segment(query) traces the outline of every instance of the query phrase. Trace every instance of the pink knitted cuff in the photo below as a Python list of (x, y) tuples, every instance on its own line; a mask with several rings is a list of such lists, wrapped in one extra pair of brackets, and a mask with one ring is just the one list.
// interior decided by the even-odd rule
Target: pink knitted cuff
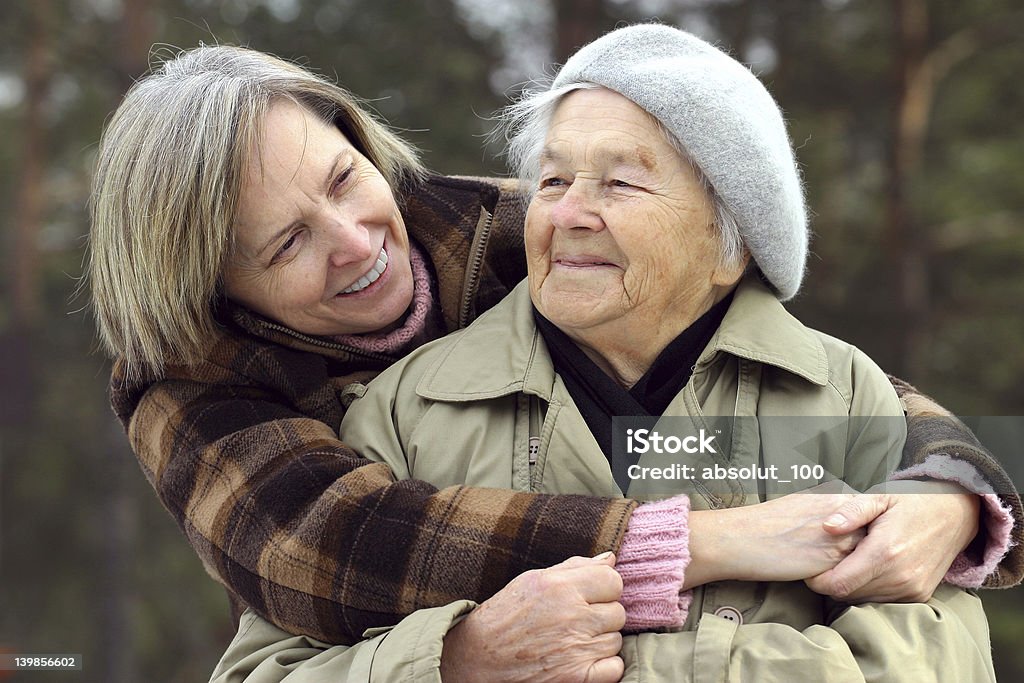
[(982, 511), (982, 525), (987, 538), (980, 564), (971, 559), (966, 553), (962, 552), (956, 557), (944, 578), (949, 583), (966, 588), (980, 587), (986, 577), (994, 571), (1008, 551), (1011, 545), (1011, 534), (1014, 522), (1011, 511), (1003, 506), (998, 496), (970, 463), (942, 454), (929, 455), (924, 463), (895, 472), (890, 477), (891, 481), (924, 477), (938, 480), (951, 481), (980, 496), (984, 504)]
[(375, 332), (360, 334), (337, 335), (332, 338), (337, 342), (370, 352), (396, 355), (411, 351), (410, 344), (424, 331), (433, 308), (437, 306), (431, 275), (428, 269), (426, 258), (418, 246), (410, 240), (409, 245), (409, 256), (414, 284), (414, 292), (408, 315), (398, 328), (385, 332)]
[(618, 555), (616, 569), (622, 577), (624, 586), (620, 602), (626, 609), (626, 623), (623, 630), (634, 632), (666, 627), (681, 627), (685, 621), (692, 598), (692, 591), (681, 592), (685, 570), (690, 560), (688, 545), (688, 517), (690, 506), (688, 497), (681, 495), (666, 500), (641, 505), (633, 512)]

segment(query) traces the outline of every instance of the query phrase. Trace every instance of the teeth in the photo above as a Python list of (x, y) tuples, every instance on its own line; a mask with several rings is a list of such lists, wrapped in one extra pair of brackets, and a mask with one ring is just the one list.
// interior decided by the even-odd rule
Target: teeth
[(339, 294), (348, 294), (360, 291), (376, 281), (384, 271), (388, 262), (388, 257), (386, 251), (382, 248), (374, 265), (368, 272), (363, 275), (354, 283)]

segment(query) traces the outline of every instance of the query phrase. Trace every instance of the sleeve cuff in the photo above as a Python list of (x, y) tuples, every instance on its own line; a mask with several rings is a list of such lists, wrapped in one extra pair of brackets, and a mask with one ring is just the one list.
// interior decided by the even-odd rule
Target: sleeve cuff
[(616, 568), (623, 580), (622, 603), (626, 611), (625, 631), (634, 632), (669, 627), (681, 627), (685, 621), (692, 598), (692, 591), (681, 592), (686, 568), (690, 560), (688, 518), (690, 507), (689, 498), (681, 495), (661, 501), (641, 505), (633, 512), (617, 557)]
[(965, 588), (980, 587), (988, 575), (994, 572), (1011, 547), (1011, 535), (1014, 523), (1012, 512), (1007, 508), (980, 474), (970, 463), (942, 454), (932, 454), (922, 463), (892, 474), (890, 480), (925, 478), (955, 482), (983, 499), (981, 526), (983, 530), (985, 544), (980, 558), (971, 557), (965, 550), (956, 557), (944, 578), (948, 583)]

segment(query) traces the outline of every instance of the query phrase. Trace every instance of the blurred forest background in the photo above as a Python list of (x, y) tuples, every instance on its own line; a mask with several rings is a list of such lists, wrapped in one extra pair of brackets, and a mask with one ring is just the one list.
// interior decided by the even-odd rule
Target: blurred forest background
[[(908, 379), (961, 415), (1024, 415), (1024, 90), (1024, 13), (1018, 0), (649, 0), (431, 0), (17, 0), (0, 4), (0, 200), (7, 208), (0, 216), (0, 648), (10, 653), (81, 653), (84, 672), (0, 674), (0, 680), (138, 682), (204, 681), (232, 635), (225, 597), (197, 560), (143, 479), (104, 396), (109, 364), (96, 352), (92, 322), (73, 293), (82, 271), (90, 175), (101, 127), (125, 90), (154, 60), (203, 42), (242, 44), (297, 60), (336, 79), (366, 99), (423, 150), (430, 167), (447, 173), (504, 173), (498, 150), (483, 147), (489, 116), (521, 85), (619, 22), (656, 18), (686, 28), (730, 50), (761, 76), (784, 108), (805, 175), (816, 235), (808, 280), (794, 307), (806, 322), (861, 346), (886, 369)], [(1000, 680), (1024, 681), (1024, 590), (985, 593)], [(1024, 438), (1000, 455), (1011, 465), (1024, 459)]]

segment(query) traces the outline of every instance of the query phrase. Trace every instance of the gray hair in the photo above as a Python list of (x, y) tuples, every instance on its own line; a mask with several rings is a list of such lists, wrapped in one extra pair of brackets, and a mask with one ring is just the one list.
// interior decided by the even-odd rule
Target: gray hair
[[(499, 114), (497, 134), (503, 136), (506, 142), (506, 154), (510, 170), (522, 181), (524, 195), (529, 199), (536, 189), (539, 179), (540, 159), (553, 115), (560, 101), (570, 93), (577, 90), (602, 88), (603, 86), (581, 80), (554, 88), (538, 87), (527, 91)], [(655, 117), (650, 117), (681, 158), (694, 172), (711, 203), (719, 238), (722, 265), (731, 267), (740, 264), (745, 252), (745, 246), (740, 233), (738, 222), (704, 172), (691, 158), (681, 141)]]
[(396, 195), (425, 174), (416, 151), (368, 113), (361, 101), (339, 86), (299, 66), (258, 51), (229, 46), (203, 46), (172, 57), (133, 85), (111, 118), (101, 138), (91, 200), (91, 225), (87, 276), (100, 338), (108, 353), (122, 358), (130, 378), (161, 373), (167, 363), (197, 364), (219, 332), (213, 310), (221, 294), (221, 274), (229, 256), (244, 171), (260, 143), (265, 115), (275, 101), (290, 100), (339, 128), (348, 139), (380, 171)]

